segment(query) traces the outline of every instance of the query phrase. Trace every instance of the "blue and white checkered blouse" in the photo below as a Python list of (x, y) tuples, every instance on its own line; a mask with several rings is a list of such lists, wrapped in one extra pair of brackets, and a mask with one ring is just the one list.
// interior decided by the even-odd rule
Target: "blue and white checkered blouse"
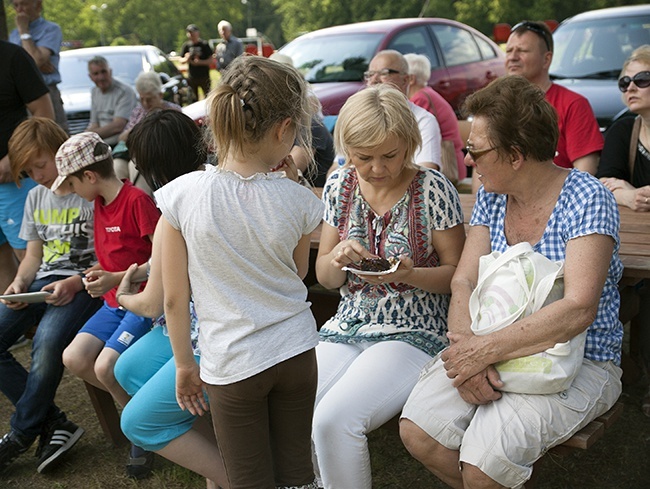
[[(613, 361), (620, 365), (623, 328), (618, 318), (620, 303), (620, 298), (617, 285), (622, 275), (623, 267), (618, 255), (620, 243), (619, 238), (620, 219), (617, 205), (612, 193), (591, 175), (574, 169), (567, 178), (540, 241), (533, 245), (533, 249), (554, 261), (565, 260), (566, 246), (569, 240), (578, 237), (594, 234), (610, 235), (615, 239), (615, 245), (603, 291), (601, 296), (596, 319), (589, 327), (585, 349), (585, 357), (594, 361)], [(507, 195), (487, 193), (480, 187), (470, 222), (472, 226), (486, 226), (490, 229), (491, 250), (503, 252), (509, 247), (504, 230), (504, 225)]]

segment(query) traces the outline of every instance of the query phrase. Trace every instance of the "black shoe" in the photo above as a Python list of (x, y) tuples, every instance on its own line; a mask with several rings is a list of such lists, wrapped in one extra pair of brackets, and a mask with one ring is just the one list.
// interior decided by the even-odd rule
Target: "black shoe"
[(154, 453), (150, 451), (147, 451), (135, 445), (131, 445), (128, 462), (127, 461), (126, 470), (127, 476), (139, 480), (149, 477), (152, 473), (154, 458)]
[(28, 450), (32, 442), (26, 442), (20, 439), (20, 437), (12, 431), (9, 432), (0, 439), (0, 473), (5, 471), (15, 459)]
[(55, 465), (54, 462), (74, 446), (79, 439), (84, 434), (84, 429), (67, 420), (64, 421), (51, 425), (46, 433), (42, 434), (37, 451), (37, 456), (39, 457), (37, 470), (38, 474)]

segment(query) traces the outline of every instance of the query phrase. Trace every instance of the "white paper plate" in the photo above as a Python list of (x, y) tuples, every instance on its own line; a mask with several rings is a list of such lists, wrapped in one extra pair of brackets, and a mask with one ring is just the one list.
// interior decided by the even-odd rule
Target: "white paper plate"
[(3, 299), (11, 302), (32, 303), (38, 303), (46, 301), (44, 300), (53, 292), (45, 291), (36, 291), (38, 292), (22, 293), (14, 294), (0, 295), (0, 299)]
[(399, 266), (401, 260), (397, 260), (390, 269), (383, 271), (376, 272), (370, 271), (364, 271), (357, 268), (346, 266), (340, 269), (344, 271), (348, 271), (357, 275), (373, 276), (377, 276), (389, 274), (395, 272)]

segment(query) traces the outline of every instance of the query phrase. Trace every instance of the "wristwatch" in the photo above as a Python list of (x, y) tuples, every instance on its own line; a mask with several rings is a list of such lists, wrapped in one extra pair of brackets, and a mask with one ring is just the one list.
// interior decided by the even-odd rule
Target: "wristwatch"
[(20, 39), (23, 40), (28, 40), (32, 39), (32, 35), (29, 33), (24, 33), (20, 35)]

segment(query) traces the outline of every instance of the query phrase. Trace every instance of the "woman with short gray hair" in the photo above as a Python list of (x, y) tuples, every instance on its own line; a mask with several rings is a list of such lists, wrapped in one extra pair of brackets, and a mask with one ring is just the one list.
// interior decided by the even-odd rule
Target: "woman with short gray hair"
[(140, 175), (135, 166), (130, 160), (126, 143), (128, 136), (135, 125), (141, 121), (145, 116), (153, 111), (166, 109), (182, 111), (180, 106), (163, 99), (163, 89), (160, 74), (154, 71), (140, 73), (135, 81), (135, 87), (139, 97), (139, 102), (131, 113), (129, 120), (119, 138), (119, 142), (113, 150), (114, 169), (118, 178), (130, 180), (133, 184), (151, 195), (152, 191)]
[(463, 142), (461, 137), (457, 118), (451, 105), (438, 93), (427, 84), (431, 75), (431, 63), (425, 55), (411, 53), (404, 56), (408, 64), (409, 84), (407, 94), (411, 102), (423, 108), (433, 114), (436, 118), (440, 127), (442, 141), (452, 141), (458, 172), (458, 181), (463, 180), (467, 175), (467, 169), (464, 163)]

